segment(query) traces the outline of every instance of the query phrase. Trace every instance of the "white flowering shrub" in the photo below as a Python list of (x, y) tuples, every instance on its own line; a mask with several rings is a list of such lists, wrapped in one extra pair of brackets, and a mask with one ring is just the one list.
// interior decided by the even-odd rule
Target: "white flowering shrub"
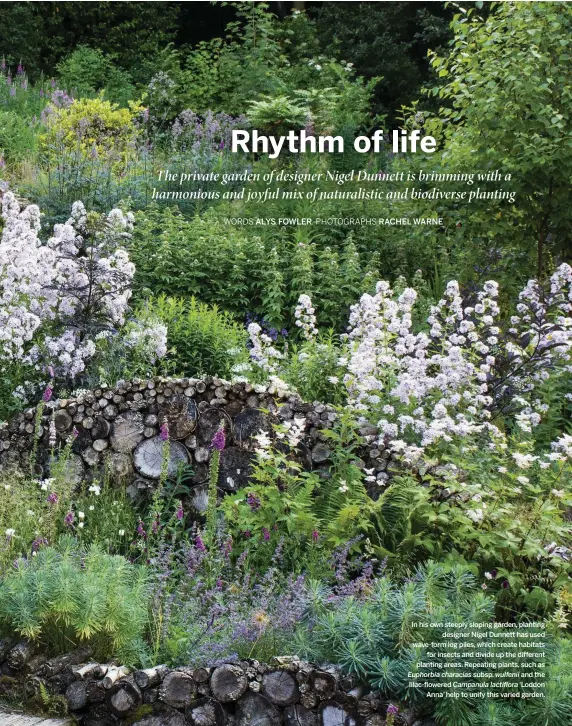
[[(44, 242), (40, 239), (40, 211), (35, 204), (22, 209), (12, 192), (6, 192), (2, 198), (1, 212), (4, 225), (0, 242), (0, 353), (5, 363), (26, 366), (41, 376), (49, 370), (51, 375), (64, 379), (75, 379), (85, 371), (87, 363), (96, 355), (99, 341), (118, 332), (124, 326), (135, 268), (123, 246), (132, 232), (133, 216), (115, 208), (107, 215), (88, 215), (81, 201), (74, 203), (71, 216), (65, 224), (55, 224), (53, 235)], [(153, 348), (152, 357), (161, 357), (165, 352), (165, 329), (142, 330), (131, 329), (126, 345)]]
[(310, 340), (317, 336), (318, 332), (316, 325), (315, 309), (312, 304), (311, 298), (305, 294), (299, 296), (297, 305), (294, 313), (296, 326), (300, 328), (303, 336), (306, 340)]
[(344, 381), (350, 406), (362, 417), (370, 419), (379, 426), (385, 444), (411, 458), (417, 457), (429, 446), (460, 436), (483, 434), (494, 440), (504, 438), (494, 419), (509, 412), (522, 430), (528, 431), (540, 421), (543, 407), (535, 392), (542, 381), (569, 366), (572, 343), (572, 267), (563, 263), (553, 275), (546, 291), (537, 281), (530, 281), (521, 294), (516, 315), (511, 318), (511, 327), (505, 332), (499, 327), (498, 284), (490, 280), (469, 300), (463, 300), (457, 281), (448, 283), (444, 296), (431, 310), (426, 331), (414, 332), (412, 328), (412, 312), (417, 296), (413, 289), (407, 288), (396, 298), (387, 282), (378, 282), (375, 295), (364, 295), (351, 310), (349, 331), (346, 337), (346, 351), (341, 361), (345, 369)]

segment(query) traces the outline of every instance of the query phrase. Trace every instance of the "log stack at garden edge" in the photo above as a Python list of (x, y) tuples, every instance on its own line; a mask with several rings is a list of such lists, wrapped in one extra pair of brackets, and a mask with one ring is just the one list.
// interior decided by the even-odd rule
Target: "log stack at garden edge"
[[(2, 641), (0, 651), (0, 696), (20, 698), (24, 692), (29, 705), (44, 703), (47, 693), (84, 726), (224, 726), (384, 726), (388, 702), (380, 693), (369, 691), (334, 667), (314, 665), (289, 656), (274, 658), (272, 664), (264, 664), (254, 660), (226, 663), (210, 668), (183, 667), (174, 669), (161, 665), (142, 670), (130, 670), (116, 663), (104, 664), (89, 662), (90, 651), (84, 648), (48, 660), (44, 655), (31, 656), (36, 651), (27, 640)], [(402, 711), (394, 722), (396, 726), (436, 726), (433, 721), (419, 718), (411, 711)]]
[[(38, 409), (28, 408), (0, 427), (0, 470), (16, 465), (27, 466), (30, 452), (36, 447), (36, 470), (39, 478), (49, 477), (50, 427), (56, 439), (56, 448), (62, 448), (74, 435), (67, 475), (77, 483), (100, 477), (104, 464), (108, 466), (114, 479), (128, 481), (131, 493), (154, 487), (161, 474), (163, 445), (160, 435), (161, 426), (166, 423), (169, 433), (169, 473), (174, 474), (180, 465), (190, 464), (193, 470), (192, 481), (196, 485), (195, 496), (207, 479), (212, 437), (223, 422), (226, 434), (226, 447), (221, 456), (219, 488), (230, 493), (246, 484), (256, 442), (254, 436), (262, 431), (272, 434), (272, 424), (301, 418), (306, 422), (299, 454), (302, 466), (327, 473), (330, 453), (324, 430), (332, 428), (336, 419), (336, 411), (319, 402), (307, 403), (288, 392), (277, 388), (225, 381), (216, 377), (172, 379), (157, 377), (152, 379), (120, 382), (114, 387), (83, 391), (74, 399), (53, 399), (44, 405), (38, 421)], [(368, 425), (361, 430), (365, 444), (360, 454), (364, 468), (370, 469), (379, 483), (385, 483), (390, 451), (376, 444), (379, 434), (375, 426)]]

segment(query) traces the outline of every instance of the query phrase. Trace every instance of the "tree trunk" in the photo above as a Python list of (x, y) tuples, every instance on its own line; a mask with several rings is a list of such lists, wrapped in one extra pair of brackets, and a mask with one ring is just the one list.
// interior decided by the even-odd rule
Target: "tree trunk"
[(356, 726), (357, 721), (355, 717), (340, 705), (334, 702), (333, 702), (323, 704), (320, 710), (320, 724), (323, 726)]
[(159, 419), (161, 423), (165, 420), (168, 426), (170, 440), (181, 440), (186, 438), (195, 430), (197, 423), (198, 413), (196, 404), (194, 400), (181, 394), (173, 396), (159, 406)]
[(236, 726), (280, 726), (282, 723), (281, 715), (276, 708), (270, 701), (260, 694), (249, 691), (243, 697), (238, 700), (236, 707)]
[(188, 722), (194, 726), (225, 726), (228, 720), (226, 713), (220, 703), (214, 699), (210, 698), (203, 698), (197, 700), (186, 709), (185, 714)]
[(196, 691), (196, 684), (190, 676), (184, 673), (176, 671), (172, 671), (165, 676), (160, 691), (160, 699), (168, 705), (174, 708), (184, 708), (190, 705), (195, 697)]
[(287, 707), (284, 712), (284, 722), (285, 726), (316, 726), (317, 722), (317, 715), (300, 704), (296, 704)]
[(119, 453), (130, 454), (137, 445), (144, 437), (144, 424), (142, 414), (130, 411), (118, 416), (113, 425), (111, 437), (111, 444), (113, 449)]
[(19, 643), (10, 650), (6, 658), (8, 666), (14, 670), (18, 670), (22, 669), (35, 653), (36, 649), (36, 645), (30, 640), (24, 640)]
[(333, 697), (337, 689), (337, 679), (334, 674), (321, 670), (312, 671), (310, 678), (310, 684), (312, 689), (320, 700), (326, 700)]
[(210, 684), (213, 695), (220, 702), (225, 703), (238, 700), (246, 690), (247, 686), (247, 679), (242, 669), (234, 665), (226, 664), (215, 669), (212, 675)]
[(111, 689), (115, 682), (128, 675), (129, 671), (127, 668), (113, 666), (108, 668), (102, 683), (105, 690)]
[(144, 670), (139, 670), (134, 673), (134, 678), (136, 683), (140, 688), (144, 689), (158, 685), (166, 675), (168, 671), (168, 667), (165, 665), (160, 665)]
[(141, 691), (134, 681), (132, 677), (118, 681), (107, 691), (105, 699), (109, 709), (116, 716), (123, 718), (133, 709), (142, 704), (142, 696)]
[(298, 686), (293, 676), (285, 671), (277, 670), (266, 674), (263, 678), (261, 692), (265, 696), (274, 704), (281, 707), (287, 706), (295, 703), (299, 698), (299, 691)]
[(87, 684), (83, 681), (76, 681), (70, 685), (65, 692), (65, 698), (68, 704), (70, 711), (76, 711), (81, 709), (86, 705), (88, 700), (87, 691)]
[(49, 678), (59, 674), (67, 667), (74, 666), (84, 663), (91, 656), (91, 649), (87, 648), (81, 648), (71, 653), (53, 658), (43, 665), (38, 674)]
[[(166, 443), (158, 436), (145, 440), (138, 444), (134, 452), (133, 457), (135, 468), (139, 474), (148, 478), (155, 479), (159, 479), (163, 469), (163, 460)], [(168, 472), (170, 476), (174, 476), (178, 472), (179, 465), (188, 463), (189, 459), (188, 452), (184, 445), (176, 441), (171, 441), (168, 443), (169, 453)]]

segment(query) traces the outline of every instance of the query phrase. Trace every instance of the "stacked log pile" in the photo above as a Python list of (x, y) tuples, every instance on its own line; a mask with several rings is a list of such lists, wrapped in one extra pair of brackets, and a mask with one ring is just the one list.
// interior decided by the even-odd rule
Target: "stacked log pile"
[[(39, 435), (36, 470), (39, 477), (49, 477), (49, 457), (55, 437), (56, 448), (61, 448), (74, 436), (67, 474), (74, 483), (100, 476), (105, 464), (116, 480), (128, 480), (132, 494), (153, 487), (161, 473), (164, 444), (159, 435), (161, 426), (166, 423), (169, 433), (169, 469), (173, 474), (182, 465), (191, 464), (192, 482), (197, 488), (193, 495), (197, 509), (205, 505), (204, 491), (200, 487), (207, 482), (211, 438), (222, 423), (225, 428), (227, 444), (221, 458), (219, 485), (222, 491), (235, 491), (246, 484), (256, 442), (254, 437), (263, 430), (272, 435), (272, 424), (300, 419), (305, 420), (304, 435), (297, 454), (302, 465), (327, 475), (330, 452), (324, 430), (334, 426), (336, 412), (321, 403), (305, 403), (295, 396), (274, 387), (253, 386), (247, 383), (231, 383), (217, 378), (189, 379), (158, 378), (120, 382), (115, 387), (83, 392), (74, 399), (49, 401), (43, 408), (40, 422), (36, 408), (27, 409), (0, 428), (0, 468), (27, 464), (37, 431)], [(385, 481), (390, 451), (376, 444), (378, 433), (375, 427), (367, 426), (362, 431), (366, 444), (361, 454), (364, 468), (371, 469), (380, 484)], [(371, 482), (372, 491), (380, 490), (375, 482)]]
[[(18, 642), (0, 641), (0, 695), (6, 691), (6, 683), (22, 686), (28, 703), (38, 702), (40, 692), (58, 695), (64, 699), (69, 713), (83, 726), (256, 726), (384, 726), (388, 702), (379, 693), (371, 692), (333, 667), (316, 666), (291, 657), (276, 658), (271, 666), (251, 660), (224, 664), (211, 668), (172, 668), (162, 665), (144, 670), (130, 670), (116, 663), (101, 664), (89, 661), (90, 652), (85, 648), (50, 659), (36, 653), (34, 645), (28, 641)], [(435, 726), (433, 721), (420, 719), (411, 711), (402, 711), (395, 720), (396, 726)]]

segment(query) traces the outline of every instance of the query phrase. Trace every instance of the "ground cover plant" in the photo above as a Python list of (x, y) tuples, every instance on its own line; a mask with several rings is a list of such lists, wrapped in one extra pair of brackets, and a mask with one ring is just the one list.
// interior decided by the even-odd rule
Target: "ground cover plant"
[[(190, 37), (187, 9), (180, 3), (67, 3), (58, 15), (48, 3), (2, 3), (0, 22), (0, 418), (6, 428), (23, 409), (34, 440), (26, 465), (0, 472), (0, 632), (32, 639), (51, 655), (88, 644), (97, 657), (135, 666), (204, 666), (290, 654), (335, 665), (391, 702), (385, 724), (398, 723), (398, 711), (409, 708), (443, 726), (495, 726), (511, 723), (565, 726), (572, 718), (570, 621), (572, 609), (572, 260), (569, 240), (570, 36), (572, 9), (566, 3), (420, 4), (322, 3), (301, 12), (263, 3), (215, 4), (201, 10), (214, 22), (208, 37)], [(73, 476), (74, 441), (81, 435), (80, 416), (62, 441), (54, 419), (44, 431), (41, 418), (58, 398), (84, 401), (88, 390), (111, 391), (119, 381), (146, 380), (158, 375), (185, 379), (210, 376), (315, 402), (328, 423), (321, 434), (329, 469), (308, 462), (304, 417), (277, 418), (247, 444), (252, 463), (243, 487), (222, 491), (218, 476), (229, 448), (223, 412), (205, 442), (199, 485), (192, 467), (172, 467), (170, 455), (180, 444), (166, 420), (155, 421), (161, 473), (151, 486), (134, 487), (114, 469), (102, 434), (100, 471), (80, 483)], [(405, 676), (426, 655), (423, 643), (439, 634), (414, 624), (461, 622), (538, 625), (548, 633), (547, 680), (544, 699), (441, 699), (437, 704)], [(252, 174), (251, 191), (265, 192), (264, 175), (366, 172), (382, 184), (386, 174), (506, 170), (515, 200), (461, 206), (454, 201), (354, 200), (336, 195), (336, 181), (324, 182), (323, 218), (437, 215), (444, 221), (432, 227), (242, 225), (232, 219), (313, 216), (316, 208), (307, 199), (240, 198), (240, 173)], [(248, 128), (279, 135), (291, 129), (353, 137), (389, 127), (422, 128), (440, 141), (436, 155), (240, 155), (230, 152), (231, 130)], [(163, 170), (224, 174), (226, 198), (215, 183), (191, 181), (187, 200), (157, 198), (158, 174)], [(364, 451), (373, 452), (374, 468), (364, 464)]]

